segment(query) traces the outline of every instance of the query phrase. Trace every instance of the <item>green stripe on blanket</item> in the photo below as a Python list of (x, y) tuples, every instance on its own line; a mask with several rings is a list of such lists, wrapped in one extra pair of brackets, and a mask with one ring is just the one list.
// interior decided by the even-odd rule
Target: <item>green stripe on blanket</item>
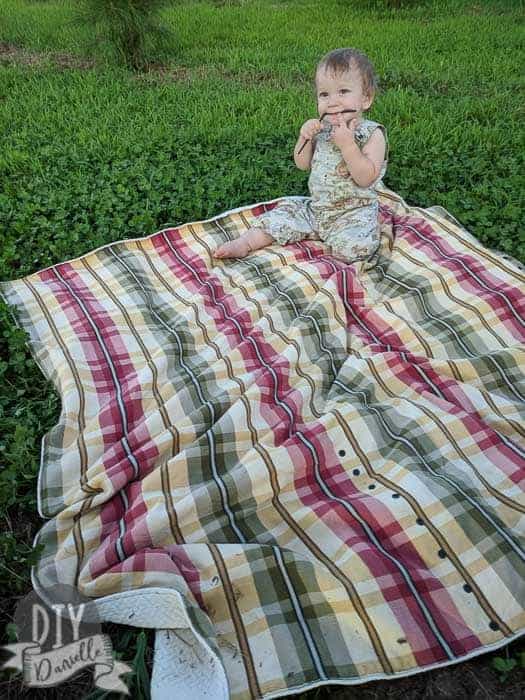
[(147, 587), (176, 590), (193, 629), (218, 656), (233, 700), (280, 696), (326, 683), (353, 683), (414, 673), (457, 662), (506, 644), (525, 631), (525, 437), (524, 268), (517, 260), (485, 248), (442, 208), (410, 208), (394, 191), (380, 191), (381, 246), (374, 260), (347, 266), (321, 240), (266, 247), (243, 259), (214, 259), (211, 251), (247, 228), (254, 217), (280, 200), (240, 208), (212, 219), (161, 231), (146, 238), (118, 242), (0, 287), (30, 339), (30, 348), (43, 373), (52, 379), (63, 401), (59, 424), (43, 438), (38, 500), (41, 515), (48, 519), (35, 540), (46, 547), (32, 574), (35, 588), (44, 597), (59, 583), (73, 586), (94, 599)]

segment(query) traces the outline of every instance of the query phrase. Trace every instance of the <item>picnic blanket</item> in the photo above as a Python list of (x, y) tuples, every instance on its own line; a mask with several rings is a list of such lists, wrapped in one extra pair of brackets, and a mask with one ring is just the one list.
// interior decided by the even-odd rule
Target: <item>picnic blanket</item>
[(153, 698), (278, 698), (325, 684), (353, 684), (408, 675), (460, 662), (508, 644), (525, 632), (525, 428), (524, 265), (509, 256), (486, 248), (441, 207), (417, 208), (387, 188), (380, 190), (381, 246), (374, 260), (351, 265), (331, 255), (325, 242), (312, 240), (261, 249), (243, 259), (213, 259), (211, 250), (244, 232), (255, 216), (274, 207), (281, 198), (225, 212), (212, 219), (168, 228), (147, 237), (119, 241), (0, 287), (18, 325), (27, 331), (33, 357), (60, 394), (62, 407), (58, 424), (43, 438), (37, 507), (46, 521), (34, 540), (45, 548), (31, 575), (34, 588), (45, 601), (59, 584), (71, 585), (94, 603), (105, 621), (156, 629), (152, 687)]

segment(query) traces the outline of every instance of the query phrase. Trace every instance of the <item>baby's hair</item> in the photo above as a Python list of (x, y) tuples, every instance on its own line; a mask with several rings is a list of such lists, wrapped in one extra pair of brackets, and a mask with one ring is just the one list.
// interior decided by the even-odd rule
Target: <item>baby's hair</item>
[[(340, 48), (329, 52), (320, 60), (316, 68), (315, 75), (315, 84), (320, 70), (325, 71), (334, 75), (339, 75), (351, 70), (353, 68), (357, 69), (361, 77), (363, 90), (366, 95), (374, 96), (378, 88), (378, 80), (371, 62), (369, 58), (359, 50), (351, 48)], [(314, 83), (314, 90), (317, 99), (317, 87)]]

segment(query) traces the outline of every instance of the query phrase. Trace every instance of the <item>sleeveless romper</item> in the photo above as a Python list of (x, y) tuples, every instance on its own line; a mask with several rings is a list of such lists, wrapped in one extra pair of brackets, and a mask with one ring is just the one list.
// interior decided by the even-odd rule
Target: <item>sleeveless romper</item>
[(378, 177), (371, 185), (365, 188), (357, 185), (350, 175), (338, 146), (328, 139), (333, 125), (328, 124), (317, 134), (311, 164), (311, 170), (308, 182), (310, 197), (304, 200), (298, 200), (283, 198), (273, 209), (258, 216), (251, 226), (263, 228), (281, 245), (307, 239), (316, 239), (326, 242), (335, 254), (341, 255), (349, 261), (366, 260), (374, 255), (380, 244), (379, 206), (376, 186), (380, 185), (386, 171), (388, 158), (388, 142), (385, 126), (364, 118), (355, 131), (355, 140), (361, 150), (377, 127), (382, 129), (386, 143), (385, 159)]

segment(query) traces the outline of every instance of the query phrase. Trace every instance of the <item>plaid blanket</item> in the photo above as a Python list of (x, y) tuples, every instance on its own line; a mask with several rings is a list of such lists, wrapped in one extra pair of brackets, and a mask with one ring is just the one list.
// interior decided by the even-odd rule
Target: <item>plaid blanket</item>
[[(59, 423), (43, 438), (37, 502), (45, 523), (35, 539), (45, 548), (31, 575), (34, 587), (44, 599), (59, 584), (69, 584), (100, 604), (106, 619), (158, 628), (152, 688), (190, 689), (194, 700), (205, 686), (212, 697), (242, 699), (280, 697), (327, 683), (350, 684), (407, 675), (458, 662), (502, 646), (525, 633), (525, 435), (524, 268), (516, 259), (486, 248), (443, 209), (410, 207), (394, 191), (380, 190), (381, 247), (374, 261), (350, 265), (335, 257), (321, 240), (269, 246), (243, 259), (213, 259), (212, 249), (244, 232), (255, 216), (275, 206), (279, 199), (226, 212), (213, 219), (166, 229), (147, 237), (117, 242), (0, 287), (43, 373), (52, 380), (63, 402)], [(120, 614), (108, 611), (117, 600)]]

